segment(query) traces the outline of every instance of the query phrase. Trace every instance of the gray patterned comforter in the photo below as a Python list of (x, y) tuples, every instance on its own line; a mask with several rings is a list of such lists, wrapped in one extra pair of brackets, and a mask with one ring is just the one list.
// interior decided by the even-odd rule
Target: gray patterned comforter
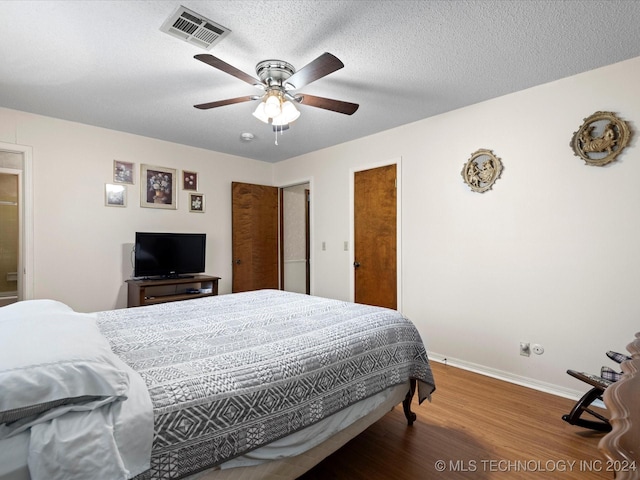
[(396, 311), (346, 302), (273, 290), (257, 291), (97, 313), (98, 324), (115, 353), (142, 376), (148, 388), (154, 409), (154, 436), (150, 471), (139, 477), (176, 479), (216, 465), (310, 425), (360, 400), (412, 378), (417, 379), (420, 403), (434, 391), (434, 383), (424, 346), (414, 325)]

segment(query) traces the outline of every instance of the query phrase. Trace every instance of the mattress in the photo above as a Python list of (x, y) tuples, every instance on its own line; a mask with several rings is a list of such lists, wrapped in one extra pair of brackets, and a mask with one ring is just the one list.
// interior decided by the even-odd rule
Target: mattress
[(154, 409), (154, 434), (150, 470), (137, 478), (180, 478), (225, 462), (311, 425), (359, 401), (412, 378), (417, 379), (419, 401), (426, 399), (433, 389), (433, 381), (424, 346), (414, 325), (395, 310), (276, 290), (261, 290), (130, 309), (115, 310), (97, 313), (98, 325), (116, 354), (145, 379)]

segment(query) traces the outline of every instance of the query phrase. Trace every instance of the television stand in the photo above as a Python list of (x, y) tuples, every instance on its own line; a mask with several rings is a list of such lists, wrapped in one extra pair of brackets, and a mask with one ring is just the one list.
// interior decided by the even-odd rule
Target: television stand
[(218, 295), (218, 285), (219, 277), (204, 275), (195, 275), (187, 277), (166, 278), (154, 279), (134, 279), (126, 280), (128, 287), (128, 300), (127, 307), (135, 307), (204, 297)]

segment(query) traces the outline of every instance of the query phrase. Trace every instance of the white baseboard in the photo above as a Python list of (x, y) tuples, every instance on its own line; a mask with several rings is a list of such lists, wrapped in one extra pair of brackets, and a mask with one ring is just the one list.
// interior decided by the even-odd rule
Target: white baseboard
[[(576, 401), (582, 397), (586, 391), (573, 390), (556, 385), (522, 376), (512, 374), (512, 373), (496, 369), (454, 358), (449, 357), (433, 352), (428, 352), (428, 356), (430, 360), (459, 368), (515, 384)], [(605, 404), (598, 399), (592, 403), (593, 406), (605, 408)]]

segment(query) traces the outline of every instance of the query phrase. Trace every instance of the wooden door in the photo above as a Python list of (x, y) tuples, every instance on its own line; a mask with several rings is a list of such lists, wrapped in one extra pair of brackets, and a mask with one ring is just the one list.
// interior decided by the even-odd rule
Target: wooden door
[(380, 306), (397, 309), (397, 227), (396, 164), (357, 172), (354, 176), (354, 254), (355, 302)]
[(232, 292), (237, 292), (267, 288), (279, 288), (278, 265), (278, 187), (232, 182), (232, 251), (233, 267)]

